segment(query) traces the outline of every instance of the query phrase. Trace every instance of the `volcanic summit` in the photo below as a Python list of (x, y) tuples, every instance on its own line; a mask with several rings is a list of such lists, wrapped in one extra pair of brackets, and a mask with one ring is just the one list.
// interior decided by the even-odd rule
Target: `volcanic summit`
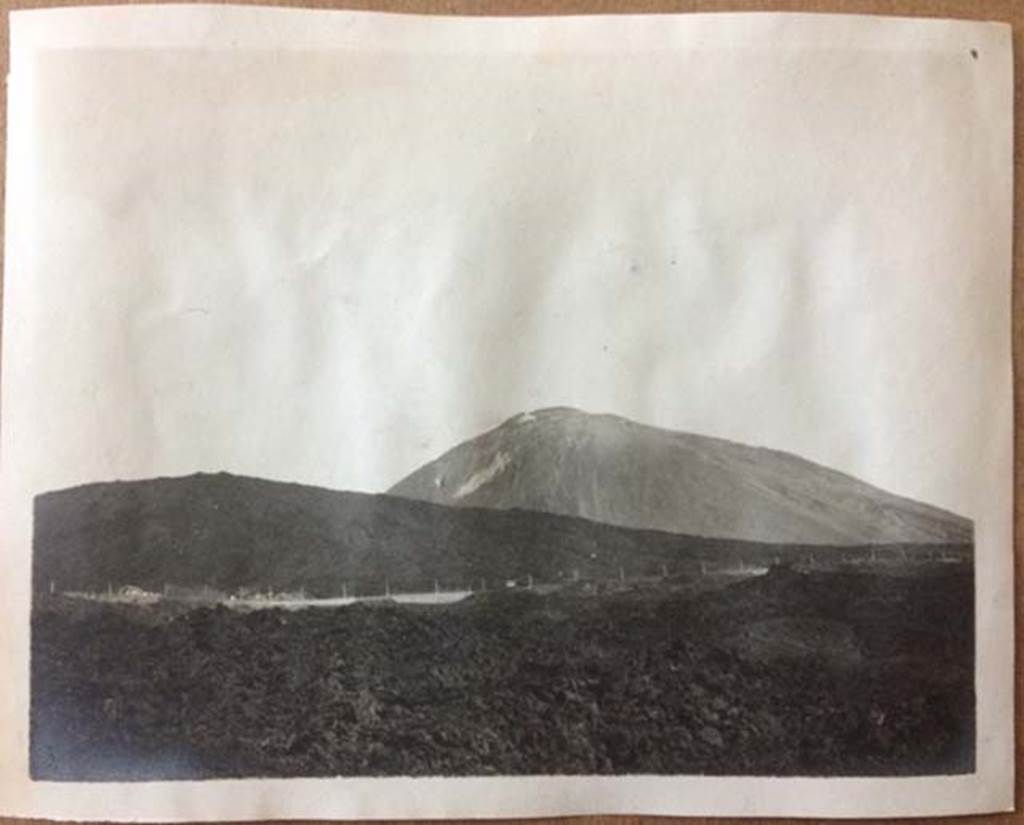
[(763, 542), (844, 545), (883, 543), (969, 543), (972, 539), (972, 522), (952, 513), (881, 490), (855, 478), (785, 452), (740, 444), (722, 439), (647, 426), (616, 415), (592, 414), (564, 406), (516, 415), (494, 429), (462, 443), (407, 476), (388, 491), (392, 495), (460, 507), (531, 510), (579, 517), (620, 526)]

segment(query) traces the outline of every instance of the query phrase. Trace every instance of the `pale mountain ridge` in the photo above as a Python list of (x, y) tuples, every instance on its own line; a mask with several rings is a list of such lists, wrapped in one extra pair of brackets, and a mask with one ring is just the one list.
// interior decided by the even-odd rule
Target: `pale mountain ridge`
[(459, 507), (530, 510), (579, 517), (620, 526), (712, 537), (779, 543), (824, 544), (909, 543), (971, 543), (973, 523), (950, 512), (885, 491), (857, 479), (792, 454), (711, 437), (656, 428), (613, 415), (591, 414), (563, 406), (520, 414), (489, 431), (461, 443), (400, 481), (387, 492), (392, 495)]

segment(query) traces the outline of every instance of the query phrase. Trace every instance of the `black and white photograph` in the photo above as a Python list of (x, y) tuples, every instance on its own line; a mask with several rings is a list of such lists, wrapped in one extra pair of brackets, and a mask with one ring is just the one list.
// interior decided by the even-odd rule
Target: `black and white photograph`
[(972, 527), (966, 519), (889, 493), (786, 453), (644, 426), (620, 417), (556, 408), (525, 413), (427, 463), (381, 495), (342, 492), (220, 473), (89, 485), (39, 496), (35, 509), (31, 745), (34, 777), (71, 780), (345, 775), (644, 774), (899, 775), (967, 773), (974, 769)]
[(0, 711), (0, 802), (13, 814), (114, 820), (565, 815), (583, 813), (900, 816), (1002, 809), (1012, 798), (1012, 409), (1009, 312), (1011, 64), (1008, 27), (991, 23), (817, 15), (684, 15), (500, 20), (258, 8), (153, 6), (18, 13), (13, 19), (3, 363), (2, 530), (10, 561), (0, 580), (1, 640), (20, 674)]

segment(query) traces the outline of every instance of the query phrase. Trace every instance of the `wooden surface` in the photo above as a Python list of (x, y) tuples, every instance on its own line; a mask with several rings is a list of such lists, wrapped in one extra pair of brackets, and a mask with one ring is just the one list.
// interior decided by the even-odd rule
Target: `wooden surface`
[[(635, 0), (336, 0), (258, 2), (233, 0), (237, 3), (301, 7), (361, 9), (413, 13), (491, 15), (538, 15), (608, 13), (672, 13), (730, 11), (800, 11), (982, 19), (1003, 21), (1014, 25), (1015, 106), (1014, 199), (1014, 260), (1013, 331), (1015, 374), (1015, 419), (1016, 489), (1020, 489), (1022, 444), (1020, 404), (1023, 382), (1017, 363), (1024, 344), (1024, 299), (1020, 293), (1024, 282), (1024, 248), (1021, 241), (1021, 216), (1024, 211), (1024, 165), (1021, 158), (1021, 147), (1024, 143), (1022, 99), (1022, 56), (1024, 52), (1024, 0), (841, 0)], [(727, 823), (744, 821), (730, 818), (603, 817), (590, 816), (558, 819), (531, 820), (538, 823), (572, 823), (580, 825), (669, 825), (675, 821)], [(1024, 651), (1021, 643), (1024, 633), (1019, 608), (1015, 615), (1016, 639), (1016, 749), (1018, 766), (1024, 763), (1021, 718)], [(913, 820), (917, 822), (986, 823), (993, 825), (1024, 822), (1024, 814), (1021, 810), (1022, 772), (1018, 767), (1016, 787), (1017, 813)], [(1024, 515), (1015, 500), (1015, 576), (1017, 605), (1024, 601), (1019, 547)], [(77, 0), (1, 0), (5, 12), (16, 9), (90, 4)], [(0, 24), (4, 78), (7, 74), (8, 24), (6, 12)], [(121, 4), (126, 0), (93, 0), (93, 4)], [(803, 823), (809, 820), (770, 819), (758, 821)], [(0, 817), (0, 825), (9, 825), (22, 821)], [(6, 133), (6, 95), (4, 99), (4, 127), (0, 142)]]

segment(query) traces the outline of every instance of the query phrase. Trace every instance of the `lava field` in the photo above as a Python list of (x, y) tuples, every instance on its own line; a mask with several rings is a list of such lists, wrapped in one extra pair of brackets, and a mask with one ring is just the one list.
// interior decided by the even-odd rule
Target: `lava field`
[(883, 776), (968, 773), (975, 769), (973, 580), (969, 565), (956, 564), (915, 571), (797, 572), (787, 568), (710, 588), (683, 581), (595, 589), (566, 587), (544, 595), (526, 591), (494, 591), (446, 606), (363, 604), (326, 609), (236, 611), (225, 607), (91, 605), (59, 597), (37, 597), (32, 616), (31, 776), (39, 780), (135, 780), (239, 777), (580, 774), (655, 774)]

